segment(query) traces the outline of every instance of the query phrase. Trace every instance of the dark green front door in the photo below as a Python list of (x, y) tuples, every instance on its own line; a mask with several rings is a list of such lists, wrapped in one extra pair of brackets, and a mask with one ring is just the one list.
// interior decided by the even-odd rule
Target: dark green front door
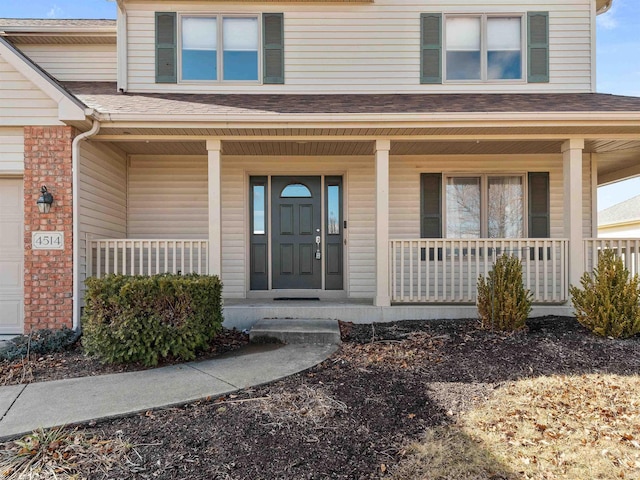
[(271, 184), (272, 231), (272, 289), (322, 289), (321, 222), (321, 178), (316, 176), (277, 177), (273, 176)]

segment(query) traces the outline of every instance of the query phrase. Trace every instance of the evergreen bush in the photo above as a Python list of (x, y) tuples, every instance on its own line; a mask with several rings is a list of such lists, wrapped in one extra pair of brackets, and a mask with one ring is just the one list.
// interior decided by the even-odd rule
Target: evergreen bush
[(580, 281), (582, 289), (570, 285), (570, 292), (577, 319), (584, 326), (597, 335), (619, 338), (627, 338), (640, 333), (640, 292), (638, 275), (631, 276), (629, 271), (625, 268), (622, 259), (616, 255), (613, 250), (601, 250), (598, 255), (598, 265), (593, 270), (592, 276), (585, 272)]
[(477, 306), (482, 328), (504, 331), (515, 331), (524, 327), (529, 314), (531, 310), (532, 298), (530, 291), (525, 289), (523, 284), (522, 265), (518, 258), (510, 255), (501, 255), (497, 260), (486, 278), (480, 274), (477, 285)]
[(198, 350), (204, 349), (222, 328), (221, 283), (217, 276), (181, 275), (162, 274), (153, 276), (137, 276), (109, 275), (104, 278), (87, 278), (86, 305), (83, 315), (83, 345), (87, 353), (99, 357), (103, 362), (112, 363), (140, 362), (148, 366), (157, 365), (160, 358), (172, 357), (184, 360), (193, 360)]
[(4, 360), (13, 361), (17, 359), (24, 358), (30, 353), (33, 354), (43, 355), (63, 351), (70, 348), (76, 342), (77, 338), (76, 332), (65, 327), (59, 330), (45, 329), (36, 330), (27, 335), (23, 335), (17, 336), (7, 341), (5, 345), (0, 350), (0, 360)]

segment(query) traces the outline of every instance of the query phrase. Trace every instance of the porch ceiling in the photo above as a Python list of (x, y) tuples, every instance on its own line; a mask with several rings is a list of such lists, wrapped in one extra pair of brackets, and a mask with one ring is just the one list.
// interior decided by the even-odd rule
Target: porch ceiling
[[(390, 155), (466, 155), (501, 154), (559, 154), (562, 141), (530, 141), (510, 142), (488, 141), (414, 141), (412, 142), (392, 142)], [(354, 156), (373, 155), (373, 142), (367, 141), (225, 141), (223, 145), (223, 155), (250, 156)], [(207, 155), (206, 145), (204, 141), (182, 142), (119, 142), (114, 144), (127, 153), (135, 155)]]
[[(559, 154), (563, 140), (511, 140), (507, 141), (489, 140), (465, 140), (444, 141), (391, 141), (391, 155), (487, 155), (510, 154)], [(371, 155), (373, 151), (373, 142), (368, 140), (356, 141), (315, 141), (311, 138), (307, 140), (270, 141), (272, 140), (223, 141), (223, 155), (266, 156), (283, 155), (287, 156), (342, 155)], [(640, 157), (640, 141), (588, 141), (585, 145), (585, 153), (600, 153), (601, 173), (607, 173), (637, 164)], [(139, 155), (207, 155), (205, 140), (175, 141), (139, 140), (141, 141), (118, 141), (113, 144), (128, 154)]]

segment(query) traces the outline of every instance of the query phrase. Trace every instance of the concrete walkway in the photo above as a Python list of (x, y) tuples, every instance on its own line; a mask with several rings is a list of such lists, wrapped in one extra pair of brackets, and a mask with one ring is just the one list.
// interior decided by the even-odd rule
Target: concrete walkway
[(335, 345), (289, 344), (285, 345), (253, 345), (236, 352), (211, 360), (189, 363), (143, 371), (36, 383), (25, 385), (0, 387), (0, 439), (6, 439), (30, 432), (39, 427), (47, 428), (124, 415), (156, 408), (187, 403), (208, 397), (221, 396), (237, 390), (273, 381), (305, 370), (323, 361), (337, 349)]

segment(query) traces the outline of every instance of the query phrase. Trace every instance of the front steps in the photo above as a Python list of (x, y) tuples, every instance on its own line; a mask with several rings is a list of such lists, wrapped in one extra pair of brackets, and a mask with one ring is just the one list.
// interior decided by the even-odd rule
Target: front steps
[(321, 319), (296, 319), (266, 318), (260, 320), (253, 325), (249, 333), (250, 342), (262, 342), (274, 339), (283, 343), (292, 344), (339, 344), (341, 340), (340, 337), (340, 332), (337, 320)]

